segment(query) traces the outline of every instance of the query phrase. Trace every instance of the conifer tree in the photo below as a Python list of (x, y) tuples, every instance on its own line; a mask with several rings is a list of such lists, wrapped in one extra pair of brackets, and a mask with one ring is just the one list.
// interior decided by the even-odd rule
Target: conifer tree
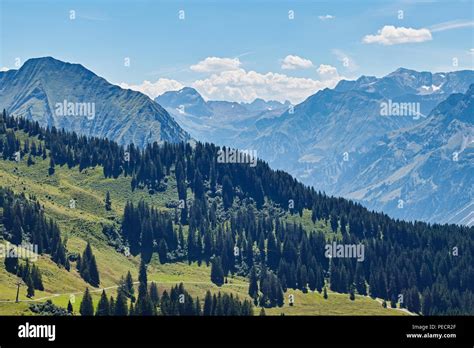
[(251, 298), (253, 298), (255, 301), (258, 297), (258, 283), (255, 267), (252, 267), (249, 280), (249, 292), (248, 292)]
[(81, 303), (79, 313), (83, 316), (93, 316), (94, 314), (94, 310), (92, 298), (90, 294), (89, 289), (86, 287)]
[(215, 257), (211, 262), (211, 281), (214, 283), (218, 286), (222, 286), (224, 283), (224, 272), (222, 267), (221, 258), (219, 257)]
[(158, 288), (155, 282), (152, 282), (150, 286), (150, 298), (152, 302), (155, 307), (158, 306), (159, 302), (159, 293)]
[(110, 315), (109, 301), (106, 294), (105, 290), (103, 290), (98, 304), (96, 310), (96, 316), (106, 316)]
[(213, 299), (211, 294), (209, 290), (206, 292), (203, 310), (203, 315), (206, 316), (211, 316), (212, 314), (213, 303)]
[(90, 284), (96, 287), (100, 285), (99, 273), (97, 267), (95, 256), (94, 257), (90, 243), (88, 242), (78, 265), (79, 267), (79, 272), (84, 280)]
[(25, 280), (27, 287), (27, 297), (31, 298), (32, 297), (35, 295), (34, 285), (33, 280), (31, 276), (32, 275), (28, 273)]
[(40, 271), (38, 266), (34, 265), (32, 267), (31, 275), (33, 282), (34, 288), (41, 291), (45, 290), (43, 285), (41, 271)]
[(138, 277), (139, 282), (138, 297), (136, 306), (135, 310), (137, 315), (146, 316), (150, 316), (154, 314), (153, 305), (148, 292), (147, 277), (146, 265), (143, 258), (140, 265), (139, 275), (139, 279)]
[(112, 209), (112, 204), (110, 196), (110, 192), (108, 191), (106, 192), (105, 203), (105, 207), (106, 211), (111, 211)]
[[(118, 292), (117, 297), (117, 299), (115, 303), (114, 314), (116, 316), (127, 316), (128, 314), (127, 301), (125, 296), (123, 292)], [(131, 309), (133, 305), (131, 301)]]
[(67, 308), (68, 313), (72, 314), (73, 312), (73, 307), (71, 302), (69, 299), (68, 303)]

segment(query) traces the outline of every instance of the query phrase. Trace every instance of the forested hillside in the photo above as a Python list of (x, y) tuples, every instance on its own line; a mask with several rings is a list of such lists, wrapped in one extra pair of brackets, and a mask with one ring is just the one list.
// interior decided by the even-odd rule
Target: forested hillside
[[(26, 157), (29, 166), (35, 166), (35, 160), (49, 158), (48, 176), (53, 177), (60, 166), (81, 172), (96, 167), (103, 167), (103, 177), (112, 180), (127, 177), (131, 189), (146, 191), (149, 196), (160, 196), (171, 182), (176, 182), (177, 196), (166, 202), (168, 209), (163, 211), (144, 202), (127, 202), (118, 218), (103, 227), (103, 234), (118, 253), (137, 255), (147, 264), (155, 253), (162, 264), (185, 262), (211, 265), (211, 281), (219, 286), (225, 284), (231, 275), (247, 277), (250, 285), (248, 291), (256, 305), (269, 308), (292, 304), (290, 300), (282, 296), (287, 289), (325, 293), (329, 290), (354, 295), (368, 295), (391, 302), (392, 307), (399, 306), (423, 315), (474, 314), (474, 271), (472, 257), (474, 249), (473, 228), (450, 225), (432, 225), (394, 220), (383, 214), (371, 212), (359, 205), (344, 199), (331, 197), (303, 185), (284, 172), (273, 170), (260, 159), (255, 167), (242, 163), (222, 163), (217, 160), (222, 149), (212, 144), (169, 143), (148, 145), (144, 150), (131, 146), (123, 147), (110, 140), (86, 137), (53, 128), (44, 130), (35, 122), (8, 116), (4, 110), (0, 123), (0, 150), (4, 161), (17, 161)], [(40, 205), (35, 202), (34, 197), (18, 196), (7, 190), (2, 190), (4, 238), (15, 245), (26, 239), (34, 243), (40, 238), (45, 241), (42, 252), (54, 255), (60, 265), (67, 267), (67, 260), (57, 256), (58, 245), (63, 245), (57, 235), (60, 231), (43, 217)], [(360, 258), (327, 256), (327, 245), (333, 244), (362, 246), (363, 253)], [(312, 221), (328, 227), (308, 229), (304, 214), (309, 214)], [(31, 226), (32, 222), (45, 225), (38, 236)], [(20, 140), (18, 132), (27, 133), (26, 140)]]

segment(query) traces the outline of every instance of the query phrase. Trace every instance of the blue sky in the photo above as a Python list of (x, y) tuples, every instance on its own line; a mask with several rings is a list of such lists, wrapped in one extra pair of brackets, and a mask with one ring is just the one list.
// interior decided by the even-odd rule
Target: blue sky
[[(0, 66), (3, 70), (14, 68), (16, 59), (21, 63), (31, 57), (50, 56), (70, 62), (80, 63), (111, 82), (142, 91), (153, 97), (168, 89), (177, 89), (185, 85), (197, 88), (206, 98), (249, 101), (256, 97), (298, 102), (319, 89), (333, 86), (340, 78), (356, 78), (362, 75), (384, 75), (402, 67), (418, 70), (439, 71), (474, 69), (474, 1), (326, 1), (111, 1), (43, 1), (1, 0), (1, 43)], [(180, 10), (184, 10), (184, 19), (179, 18)], [(131, 65), (123, 64), (128, 57)], [(72, 10), (75, 18), (71, 19)]]

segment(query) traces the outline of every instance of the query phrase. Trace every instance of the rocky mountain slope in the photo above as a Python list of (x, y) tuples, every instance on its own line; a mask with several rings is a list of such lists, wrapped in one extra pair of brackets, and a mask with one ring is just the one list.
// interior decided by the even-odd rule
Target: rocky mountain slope
[(0, 109), (7, 109), (11, 114), (21, 116), (37, 121), (43, 126), (54, 126), (90, 136), (108, 137), (122, 144), (133, 143), (139, 146), (143, 146), (150, 142), (157, 141), (169, 141), (174, 142), (186, 140), (190, 137), (162, 107), (146, 96), (138, 92), (123, 89), (108, 82), (79, 64), (72, 64), (63, 62), (50, 57), (30, 59), (18, 70), (11, 70), (4, 72), (0, 72)]

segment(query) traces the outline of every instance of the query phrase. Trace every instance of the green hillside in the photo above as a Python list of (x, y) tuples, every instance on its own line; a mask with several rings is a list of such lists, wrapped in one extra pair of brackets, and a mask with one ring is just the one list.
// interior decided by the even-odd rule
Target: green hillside
[[(121, 176), (116, 179), (104, 178), (102, 167), (88, 168), (80, 172), (78, 167), (57, 166), (54, 175), (48, 175), (49, 158), (34, 157), (35, 164), (28, 166), (26, 156), (18, 162), (0, 159), (0, 186), (11, 188), (16, 193), (24, 193), (28, 196), (34, 196), (44, 206), (46, 215), (55, 219), (61, 229), (62, 237), (66, 239), (68, 253), (82, 253), (87, 242), (91, 243), (97, 261), (101, 282), (100, 289), (92, 289), (94, 301), (98, 301), (102, 288), (106, 288), (108, 296), (114, 295), (119, 279), (129, 271), (136, 281), (140, 261), (139, 256), (126, 256), (114, 248), (102, 231), (104, 225), (111, 225), (120, 221), (126, 201), (138, 202), (142, 200), (159, 209), (175, 211), (166, 207), (166, 203), (178, 199), (176, 184), (173, 176), (167, 176), (167, 187), (165, 191), (152, 194), (143, 189), (131, 190), (130, 177)], [(59, 267), (46, 255), (42, 255), (37, 261), (42, 273), (45, 291), (36, 291), (34, 299), (27, 299), (24, 285), (20, 290), (20, 303), (15, 303), (17, 277), (5, 271), (4, 263), (0, 263), (0, 314), (28, 315), (32, 314), (28, 309), (28, 301), (42, 301), (49, 299), (61, 307), (65, 307), (71, 298), (75, 298), (74, 309), (78, 310), (83, 291), (87, 287), (92, 288), (79, 275), (73, 263), (69, 272)], [(402, 310), (383, 308), (380, 302), (370, 298), (357, 295), (355, 301), (350, 300), (348, 294), (339, 294), (328, 291), (328, 300), (316, 292), (303, 293), (289, 289), (285, 294), (285, 306), (278, 308), (265, 309), (267, 314), (278, 315), (282, 313), (289, 315), (406, 315)], [(207, 290), (233, 293), (241, 298), (248, 298), (248, 280), (242, 277), (229, 277), (226, 284), (219, 288), (210, 281), (210, 268), (204, 263), (200, 266), (183, 262), (161, 264), (155, 254), (148, 268), (148, 280), (156, 282), (161, 291), (182, 282), (191, 294), (203, 298)], [(318, 220), (314, 225), (311, 219), (311, 211), (305, 209), (301, 218), (297, 215), (285, 216), (289, 220), (299, 221), (308, 230), (318, 229), (330, 234), (330, 228), (324, 223)], [(112, 211), (105, 211), (104, 202), (106, 192), (110, 193), (112, 204)], [(290, 294), (295, 295), (295, 304), (289, 307), (287, 299)], [(15, 132), (23, 142), (27, 137), (23, 132)], [(70, 208), (69, 203), (71, 199), (75, 200), (75, 208)], [(255, 313), (259, 314), (259, 309), (255, 308)]]

